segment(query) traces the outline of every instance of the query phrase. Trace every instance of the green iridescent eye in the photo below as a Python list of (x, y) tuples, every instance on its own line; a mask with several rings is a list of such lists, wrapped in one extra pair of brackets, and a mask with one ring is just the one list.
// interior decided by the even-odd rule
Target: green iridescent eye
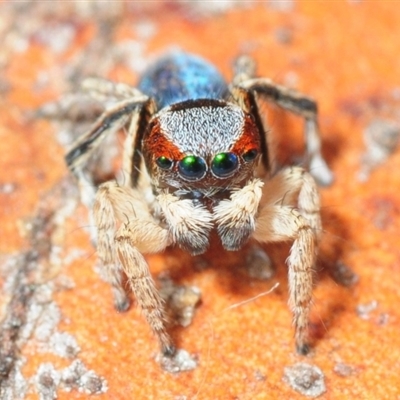
[(255, 149), (251, 149), (247, 151), (242, 156), (245, 162), (250, 162), (254, 160), (257, 156), (258, 155), (258, 151)]
[(167, 170), (171, 168), (173, 164), (173, 161), (170, 159), (164, 156), (162, 156), (156, 159), (156, 163), (158, 166), (159, 167), (164, 170)]
[(192, 155), (188, 155), (181, 160), (178, 164), (178, 170), (182, 178), (189, 180), (199, 180), (206, 174), (207, 166), (204, 160), (200, 157)]
[(211, 165), (211, 169), (214, 174), (218, 177), (226, 177), (231, 175), (237, 168), (239, 164), (237, 156), (233, 153), (218, 153), (214, 158)]

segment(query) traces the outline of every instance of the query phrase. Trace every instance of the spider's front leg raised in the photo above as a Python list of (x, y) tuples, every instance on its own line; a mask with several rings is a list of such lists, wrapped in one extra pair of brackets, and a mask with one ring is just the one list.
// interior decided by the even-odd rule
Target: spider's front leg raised
[[(283, 169), (264, 185), (264, 194), (260, 208), (255, 231), (253, 237), (260, 242), (274, 242), (294, 240), (287, 261), (288, 267), (289, 297), (289, 303), (292, 310), (295, 329), (296, 348), (299, 353), (306, 354), (309, 349), (308, 327), (310, 306), (312, 299), (313, 277), (313, 269), (316, 257), (318, 236), (320, 232), (321, 226), (319, 210), (320, 206), (318, 193), (314, 179), (306, 172), (299, 167)], [(296, 196), (298, 204), (290, 204)]]

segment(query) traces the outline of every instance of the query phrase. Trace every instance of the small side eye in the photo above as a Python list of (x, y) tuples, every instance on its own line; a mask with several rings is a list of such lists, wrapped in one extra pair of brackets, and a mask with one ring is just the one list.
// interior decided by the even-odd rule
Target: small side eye
[(242, 155), (242, 156), (245, 162), (250, 162), (254, 160), (257, 156), (258, 155), (258, 151), (255, 149), (251, 149), (247, 151)]
[(173, 164), (173, 161), (170, 159), (164, 156), (162, 156), (156, 159), (156, 163), (160, 169), (167, 170), (171, 168)]
[(181, 160), (178, 164), (178, 170), (183, 179), (190, 180), (199, 180), (206, 174), (207, 166), (204, 160), (200, 157), (192, 155), (188, 155)]
[(238, 158), (234, 153), (218, 153), (214, 158), (211, 165), (211, 169), (214, 174), (218, 177), (226, 177), (231, 175), (237, 168), (239, 163)]

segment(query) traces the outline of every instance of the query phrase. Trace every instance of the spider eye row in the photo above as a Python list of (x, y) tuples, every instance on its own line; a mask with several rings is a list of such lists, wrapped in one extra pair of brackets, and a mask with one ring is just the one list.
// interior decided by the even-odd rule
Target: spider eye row
[[(189, 180), (199, 180), (207, 173), (207, 162), (201, 157), (193, 155), (187, 155), (178, 162), (178, 171), (182, 178)], [(211, 166), (210, 168), (213, 174), (217, 177), (223, 178), (231, 176), (237, 169), (239, 165), (239, 158), (234, 152), (225, 152), (216, 154), (211, 162)], [(169, 170), (173, 168), (174, 161), (164, 156), (162, 156), (156, 159), (156, 163), (161, 170)], [(241, 156), (246, 163), (252, 162), (257, 156), (259, 152), (255, 149), (250, 149)]]

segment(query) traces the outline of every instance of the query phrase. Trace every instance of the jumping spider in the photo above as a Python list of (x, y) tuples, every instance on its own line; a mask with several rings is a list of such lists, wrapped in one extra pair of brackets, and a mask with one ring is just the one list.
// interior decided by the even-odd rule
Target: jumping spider
[[(97, 250), (112, 286), (115, 305), (118, 310), (126, 310), (129, 305), (128, 294), (122, 282), (125, 275), (147, 321), (160, 343), (162, 356), (173, 361), (177, 351), (167, 329), (165, 309), (143, 254), (163, 252), (168, 246), (177, 245), (193, 255), (204, 253), (209, 245), (210, 237), (218, 237), (223, 247), (230, 251), (238, 250), (251, 238), (260, 242), (294, 241), (287, 260), (290, 295), (289, 303), (293, 313), (297, 352), (304, 354), (308, 351), (308, 321), (312, 292), (312, 272), (315, 260), (318, 237), (321, 229), (319, 196), (314, 178), (301, 167), (290, 167), (275, 171), (271, 166), (266, 130), (258, 106), (259, 97), (304, 117), (306, 150), (311, 173), (322, 184), (330, 184), (332, 175), (321, 155), (316, 103), (304, 95), (275, 84), (270, 79), (254, 77), (254, 65), (249, 57), (241, 57), (237, 60), (232, 84), (228, 85), (216, 69), (201, 58), (178, 51), (158, 59), (141, 77), (136, 88), (107, 81), (91, 80), (85, 82), (86, 88), (99, 98), (111, 98), (115, 101), (100, 117), (92, 128), (75, 142), (66, 156), (68, 167), (79, 180), (83, 202), (93, 211), (93, 221), (97, 229)], [(92, 176), (85, 171), (89, 159), (105, 138), (128, 126), (123, 155), (123, 184), (114, 180), (102, 183), (95, 192)]]

